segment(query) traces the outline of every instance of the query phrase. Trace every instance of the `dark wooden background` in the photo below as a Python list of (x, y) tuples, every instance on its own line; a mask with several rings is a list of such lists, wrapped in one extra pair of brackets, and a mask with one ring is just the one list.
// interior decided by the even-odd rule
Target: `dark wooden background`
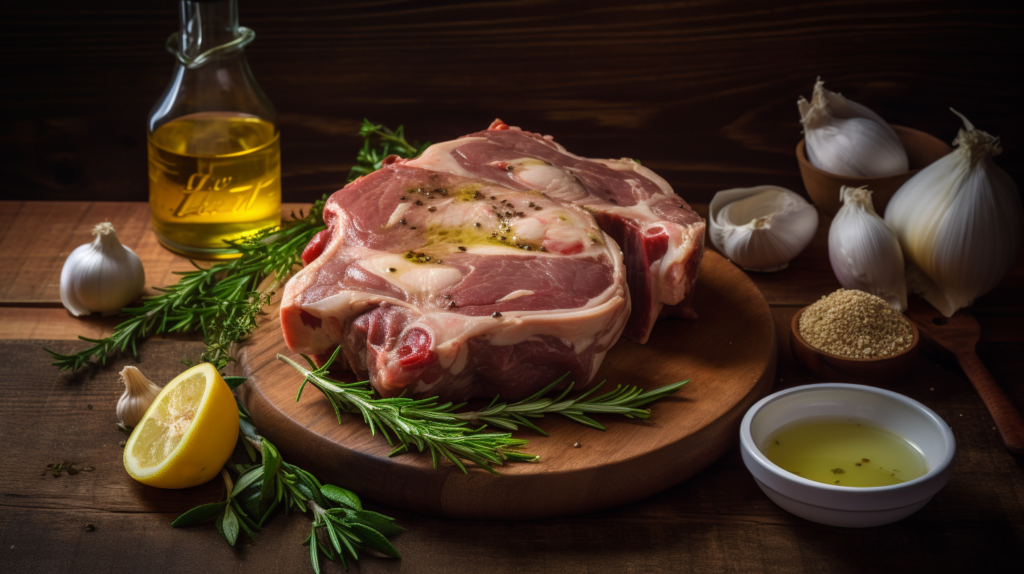
[[(959, 122), (947, 109), (952, 105), (984, 129), (1003, 138), (1006, 152), (997, 162), (1021, 181), (1023, 9), (1019, 2), (862, 0), (786, 2), (746, 1), (635, 2), (522, 0), (437, 2), (294, 0), (239, 0), (241, 21), (258, 33), (247, 52), (254, 74), (279, 111), (283, 146), (283, 178), (285, 201), (308, 201), (342, 186), (359, 142), (354, 130), (363, 116), (392, 126), (403, 122), (413, 137), (439, 141), (481, 129), (496, 117), (531, 130), (551, 134), (575, 153), (596, 157), (634, 156), (666, 177), (687, 200), (705, 203), (719, 189), (770, 183), (802, 190), (793, 153), (800, 136), (796, 98), (810, 93), (815, 77), (821, 74), (829, 87), (875, 109), (892, 123), (916, 127), (951, 142)], [(145, 119), (170, 77), (173, 60), (162, 46), (178, 25), (176, 1), (107, 0), (101, 3), (60, 1), (44, 3), (4, 2), (0, 15), (0, 199), (146, 200)]]

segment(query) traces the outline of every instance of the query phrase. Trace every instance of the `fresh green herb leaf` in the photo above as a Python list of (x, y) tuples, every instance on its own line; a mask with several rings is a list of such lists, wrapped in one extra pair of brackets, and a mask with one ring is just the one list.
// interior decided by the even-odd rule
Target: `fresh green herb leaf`
[(236, 545), (239, 530), (238, 521), (231, 506), (227, 505), (223, 514), (219, 515), (215, 524), (218, 531), (231, 547)]
[(360, 499), (355, 493), (343, 488), (328, 484), (322, 486), (320, 490), (324, 497), (334, 502), (357, 511), (362, 510), (362, 505)]
[(359, 133), (364, 139), (363, 146), (357, 154), (356, 163), (350, 171), (348, 178), (349, 183), (382, 167), (383, 160), (392, 155), (396, 155), (403, 158), (411, 158), (419, 156), (431, 143), (420, 144), (406, 140), (403, 125), (393, 131), (383, 126), (364, 119)]
[(248, 516), (240, 505), (237, 500), (232, 500), (231, 506), (238, 520), (239, 526), (251, 537), (255, 537), (255, 530), (260, 527)]
[(224, 380), (232, 390), (236, 388), (242, 384), (247, 380), (247, 377), (235, 376), (223, 376)]
[(315, 574), (320, 574), (320, 570), (318, 556), (318, 540), (316, 540), (316, 524), (314, 523), (309, 536), (304, 544), (308, 544), (310, 551), (310, 558), (312, 567)]
[(228, 501), (221, 501), (221, 502), (205, 504), (196, 507), (184, 513), (172, 522), (171, 527), (182, 527), (189, 526), (200, 523), (215, 517), (222, 512)]
[(352, 531), (358, 536), (364, 545), (385, 555), (394, 558), (400, 558), (401, 556), (397, 550), (383, 535), (372, 528), (361, 523), (355, 523), (351, 525)]
[[(264, 438), (262, 441), (262, 448), (263, 462), (262, 464), (264, 477), (275, 477), (282, 461), (280, 454), (274, 446)], [(269, 502), (275, 495), (276, 491), (276, 482), (272, 479), (269, 480), (265, 479), (262, 484), (260, 500)]]
[(405, 531), (405, 529), (395, 524), (394, 519), (372, 511), (362, 510), (352, 512), (348, 515), (353, 519), (379, 532), (385, 536), (393, 536)]
[(230, 497), (238, 496), (243, 490), (264, 477), (264, 466), (255, 466), (240, 476), (235, 484), (234, 488), (231, 492)]

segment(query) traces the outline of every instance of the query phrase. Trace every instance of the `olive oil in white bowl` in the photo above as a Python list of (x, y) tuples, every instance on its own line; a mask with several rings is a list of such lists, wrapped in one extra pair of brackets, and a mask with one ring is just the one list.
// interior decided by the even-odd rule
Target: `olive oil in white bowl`
[[(827, 383), (791, 388), (768, 396), (751, 407), (743, 418), (740, 429), (741, 453), (746, 466), (763, 492), (780, 507), (800, 517), (823, 524), (850, 527), (869, 527), (891, 523), (906, 517), (923, 507), (948, 481), (956, 448), (952, 430), (939, 416), (922, 404), (898, 393), (856, 384)], [(824, 441), (825, 449), (816, 452), (839, 460), (836, 465), (825, 469), (832, 478), (821, 482), (796, 474), (771, 460), (770, 446), (782, 447), (783, 440), (805, 440), (811, 453), (819, 439), (827, 438), (822, 430), (798, 431), (802, 426), (852, 424), (889, 433), (918, 453), (923, 461), (923, 475), (893, 484), (877, 486), (843, 485), (843, 478), (848, 476), (846, 465), (866, 464), (862, 459), (908, 473), (914, 457), (909, 453), (891, 455), (881, 450), (861, 451), (872, 446), (872, 440), (841, 445), (841, 441)], [(849, 435), (851, 429), (838, 429)], [(809, 438), (799, 439), (806, 432)]]
[(776, 465), (798, 476), (820, 483), (862, 488), (897, 485), (919, 478), (928, 472), (928, 466), (923, 454), (910, 442), (894, 433), (860, 419), (834, 420), (825, 419), (818, 421), (800, 421), (774, 435), (761, 450)]

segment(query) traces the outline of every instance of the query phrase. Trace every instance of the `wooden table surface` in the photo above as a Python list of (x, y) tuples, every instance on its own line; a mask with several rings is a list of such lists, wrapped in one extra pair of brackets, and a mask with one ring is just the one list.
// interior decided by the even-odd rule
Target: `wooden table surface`
[[(223, 487), (218, 481), (183, 491), (158, 490), (133, 482), (123, 470), (114, 407), (120, 392), (116, 372), (132, 359), (120, 358), (107, 367), (79, 375), (58, 374), (42, 348), (66, 351), (81, 347), (75, 335), (99, 336), (110, 332), (116, 320), (99, 318), (74, 319), (59, 305), (59, 271), (70, 250), (87, 240), (90, 226), (102, 220), (113, 222), (125, 244), (136, 250), (146, 264), (148, 286), (164, 284), (189, 263), (159, 248), (148, 228), (148, 207), (142, 203), (100, 203), (0, 202), (0, 350), (5, 358), (0, 364), (0, 572), (100, 572), (140, 570), (174, 572), (310, 572), (307, 550), (299, 545), (310, 527), (306, 516), (275, 517), (255, 540), (242, 539), (237, 549), (228, 548), (210, 525), (172, 530), (170, 521), (195, 504), (217, 500)], [(985, 408), (966, 379), (949, 358), (927, 347), (912, 377), (890, 387), (928, 405), (951, 425), (959, 446), (950, 483), (924, 509), (901, 523), (857, 531), (821, 526), (790, 515), (765, 498), (743, 466), (737, 448), (701, 474), (649, 499), (598, 513), (532, 522), (472, 521), (435, 518), (372, 504), (373, 508), (396, 517), (409, 531), (394, 539), (402, 560), (363, 557), (355, 570), (363, 572), (450, 572), (486, 569), (493, 572), (750, 572), (834, 572), (1019, 571), (1024, 564), (1024, 462), (1006, 452)], [(797, 309), (838, 287), (828, 265), (825, 244), (828, 221), (826, 217), (813, 244), (786, 270), (773, 274), (750, 274), (771, 304), (780, 343), (775, 390), (820, 381), (793, 362), (788, 343), (788, 324)], [(984, 329), (980, 354), (1018, 409), (1024, 407), (1024, 331), (1020, 327), (1024, 264), (1018, 263), (1003, 284), (974, 307)], [(198, 355), (202, 346), (186, 337), (150, 341), (142, 346), (139, 366), (155, 381), (166, 381), (182, 370), (181, 358)], [(46, 465), (67, 459), (96, 469), (56, 478), (45, 473)], [(324, 571), (341, 571), (333, 562)]]

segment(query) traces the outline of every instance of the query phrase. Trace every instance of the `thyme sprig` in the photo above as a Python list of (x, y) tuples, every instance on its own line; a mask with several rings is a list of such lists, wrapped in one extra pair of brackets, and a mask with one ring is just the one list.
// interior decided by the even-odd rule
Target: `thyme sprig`
[(307, 383), (324, 393), (341, 423), (343, 413), (360, 414), (374, 435), (378, 429), (393, 448), (390, 457), (414, 450), (431, 452), (434, 468), (438, 466), (442, 458), (450, 460), (463, 472), (468, 472), (462, 460), (467, 460), (497, 475), (494, 467), (508, 461), (535, 462), (540, 458), (517, 450), (528, 444), (526, 440), (512, 438), (510, 433), (482, 432), (486, 426), (473, 426), (477, 423), (487, 423), (505, 430), (514, 431), (523, 425), (547, 437), (545, 432), (528, 419), (542, 418), (546, 414), (559, 414), (581, 424), (600, 430), (605, 430), (602, 425), (588, 416), (594, 414), (616, 414), (631, 418), (648, 419), (651, 411), (641, 407), (675, 392), (689, 381), (682, 381), (649, 391), (633, 386), (619, 386), (604, 394), (593, 396), (603, 383), (577, 397), (567, 398), (573, 387), (572, 382), (555, 397), (548, 396), (568, 375), (564, 375), (528, 398), (509, 404), (495, 397), (485, 409), (478, 411), (456, 412), (467, 404), (440, 403), (437, 397), (422, 399), (376, 397), (368, 381), (346, 383), (334, 380), (327, 375), (340, 350), (340, 346), (325, 364), (319, 367), (307, 356), (302, 355), (309, 368), (280, 353), (276, 356), (304, 376), (295, 398), (298, 402)]

